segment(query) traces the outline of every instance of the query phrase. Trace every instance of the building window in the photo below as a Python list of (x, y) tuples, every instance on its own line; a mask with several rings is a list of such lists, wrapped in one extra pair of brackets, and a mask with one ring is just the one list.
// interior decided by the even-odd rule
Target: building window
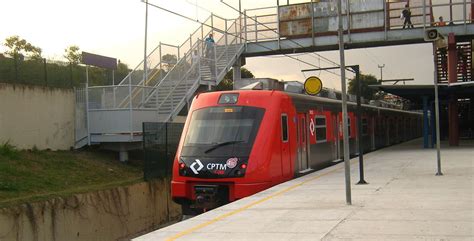
[(282, 114), (281, 118), (282, 134), (282, 140), (283, 142), (287, 142), (288, 140), (288, 118), (286, 114)]
[(317, 116), (315, 117), (315, 121), (316, 139), (317, 143), (324, 142), (328, 141), (327, 140), (327, 132), (326, 121), (326, 117), (324, 116)]

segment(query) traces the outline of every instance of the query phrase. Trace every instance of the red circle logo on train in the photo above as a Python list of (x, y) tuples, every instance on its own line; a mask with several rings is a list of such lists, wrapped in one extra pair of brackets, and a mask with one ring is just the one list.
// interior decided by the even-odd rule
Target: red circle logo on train
[(238, 158), (234, 158), (236, 157), (232, 158), (229, 158), (226, 163), (227, 167), (229, 168), (233, 168), (237, 166)]

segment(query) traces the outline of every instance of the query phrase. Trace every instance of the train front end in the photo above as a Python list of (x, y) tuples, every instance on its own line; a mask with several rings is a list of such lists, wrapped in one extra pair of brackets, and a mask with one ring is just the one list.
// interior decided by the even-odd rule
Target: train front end
[(258, 166), (258, 159), (262, 160), (266, 159), (264, 152), (255, 149), (257, 138), (266, 110), (262, 101), (257, 99), (248, 99), (245, 92), (214, 92), (199, 95), (195, 98), (189, 112), (174, 162), (172, 184), (172, 196), (174, 201), (182, 205), (184, 215), (192, 215), (205, 211), (268, 188), (270, 184), (265, 181), (266, 177)]

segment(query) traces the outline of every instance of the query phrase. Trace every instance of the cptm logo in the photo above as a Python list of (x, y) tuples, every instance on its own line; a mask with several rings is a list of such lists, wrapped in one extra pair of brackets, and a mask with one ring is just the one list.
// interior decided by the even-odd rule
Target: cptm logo
[[(197, 175), (198, 173), (199, 175), (199, 171), (203, 169), (204, 166), (199, 159), (195, 159), (197, 160), (191, 164), (190, 168), (193, 172), (193, 173)], [(198, 167), (197, 168), (194, 166), (198, 165)]]

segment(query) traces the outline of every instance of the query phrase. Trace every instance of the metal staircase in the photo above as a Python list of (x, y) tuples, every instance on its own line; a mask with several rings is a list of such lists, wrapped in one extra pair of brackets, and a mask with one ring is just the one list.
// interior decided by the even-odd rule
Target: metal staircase
[[(175, 117), (183, 107), (190, 99), (200, 85), (209, 85), (213, 86), (218, 85), (230, 68), (235, 62), (243, 50), (243, 44), (237, 43), (238, 39), (234, 38), (230, 44), (224, 45), (220, 45), (218, 40), (212, 52), (214, 56), (204, 56), (205, 48), (205, 43), (200, 40), (193, 47), (177, 64), (157, 85), (156, 88), (143, 103), (145, 108), (156, 108), (158, 112), (158, 120), (166, 122)], [(197, 51), (197, 56), (193, 56), (193, 51)]]
[[(472, 66), (472, 52), (471, 47), (472, 49), (471, 43), (468, 42), (464, 43), (457, 43), (457, 61), (456, 76), (458, 82), (464, 82), (472, 80), (472, 72), (471, 74)], [(435, 63), (436, 61), (437, 74), (439, 83), (448, 83), (448, 54), (446, 48), (442, 49), (437, 49)]]
[[(86, 86), (84, 93), (86, 101), (87, 143), (119, 143), (140, 142), (142, 138), (142, 122), (164, 122), (172, 120), (190, 100), (201, 85), (212, 86), (218, 85), (228, 71), (238, 59), (244, 50), (244, 41), (241, 36), (242, 28), (239, 24), (239, 19), (228, 20), (212, 14), (183, 44), (176, 46), (161, 43), (146, 57), (146, 62), (142, 61), (117, 85), (107, 86)], [(210, 33), (214, 34), (215, 43), (211, 52), (212, 56), (206, 56), (206, 46), (204, 40)], [(77, 148), (84, 146), (84, 136), (76, 136)]]

